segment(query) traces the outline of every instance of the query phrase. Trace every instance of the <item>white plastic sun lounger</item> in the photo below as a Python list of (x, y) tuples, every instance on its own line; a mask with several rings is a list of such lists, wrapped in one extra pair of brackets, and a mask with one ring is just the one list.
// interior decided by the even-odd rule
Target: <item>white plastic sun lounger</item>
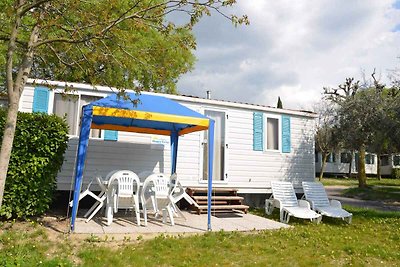
[(352, 214), (343, 209), (340, 202), (336, 200), (329, 200), (325, 189), (321, 183), (317, 182), (302, 182), (304, 192), (304, 196), (306, 200), (310, 202), (311, 208), (321, 214), (321, 215), (336, 218), (340, 218), (349, 223), (350, 224), (352, 220)]
[(303, 200), (297, 200), (293, 186), (290, 182), (282, 182), (271, 182), (272, 194), (272, 199), (266, 199), (266, 210), (267, 214), (271, 214), (275, 207), (280, 209), (280, 221), (284, 223), (288, 223), (291, 216), (303, 219), (309, 219), (317, 224), (321, 221), (322, 217), (321, 215), (310, 209), (310, 205), (307, 201)]

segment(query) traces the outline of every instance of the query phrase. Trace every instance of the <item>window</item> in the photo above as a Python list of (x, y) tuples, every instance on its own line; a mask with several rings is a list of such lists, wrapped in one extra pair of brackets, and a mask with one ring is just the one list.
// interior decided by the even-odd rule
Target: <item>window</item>
[(276, 118), (267, 117), (267, 121), (266, 125), (267, 131), (266, 139), (267, 139), (266, 143), (267, 145), (266, 149), (269, 150), (279, 150), (279, 120), (280, 119)]
[(327, 163), (332, 163), (336, 162), (336, 158), (335, 153), (330, 153), (327, 158), (327, 162), (326, 160)]
[(375, 155), (371, 154), (366, 154), (365, 159), (366, 164), (374, 164), (375, 162)]
[(315, 152), (315, 162), (318, 163), (319, 161), (319, 154), (316, 150)]
[(397, 155), (393, 156), (393, 165), (395, 166), (400, 165), (400, 155)]
[[(81, 117), (82, 107), (83, 106), (97, 100), (102, 97), (91, 96), (85, 95), (64, 95), (59, 93), (55, 93), (54, 100), (53, 113), (61, 117), (65, 117), (68, 125), (69, 125), (69, 135), (78, 135), (79, 126)], [(97, 129), (91, 129), (90, 137), (100, 138), (101, 134), (101, 131)]]
[(389, 157), (388, 155), (384, 155), (380, 157), (381, 161), (381, 166), (388, 166), (389, 164)]
[(79, 96), (63, 96), (62, 94), (56, 93), (55, 92), (54, 101), (53, 113), (61, 117), (65, 117), (67, 123), (69, 127), (69, 132), (67, 132), (71, 135), (77, 135), (77, 122), (78, 100)]
[(343, 163), (350, 163), (352, 159), (351, 153), (347, 152), (343, 152), (345, 153), (341, 153), (340, 156), (340, 162)]

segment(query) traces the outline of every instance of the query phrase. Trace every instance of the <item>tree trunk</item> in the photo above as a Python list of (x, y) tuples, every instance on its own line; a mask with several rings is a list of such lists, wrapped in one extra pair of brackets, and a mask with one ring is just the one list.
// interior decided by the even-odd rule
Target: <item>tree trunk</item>
[(352, 176), (352, 164), (354, 156), (354, 152), (353, 149), (350, 153), (351, 155), (349, 164), (348, 177), (351, 178)]
[(326, 166), (326, 164), (328, 153), (322, 153), (322, 161), (320, 173), (319, 180), (320, 181), (322, 180), (324, 171)]
[[(39, 37), (40, 24), (36, 23), (32, 29), (26, 51), (22, 58), (20, 65), (16, 66), (14, 64), (14, 58), (16, 49), (17, 37), (22, 18), (18, 10), (17, 9), (15, 20), (11, 30), (9, 43), (7, 52), (6, 73), (6, 84), (8, 96), (8, 111), (3, 134), (3, 138), (0, 153), (0, 207), (1, 209), (3, 199), (6, 179), (15, 133), (20, 97), (23, 91), (28, 78), (30, 74), (33, 62), (34, 52), (34, 46), (37, 42)], [(20, 9), (25, 2), (20, 1), (18, 9)], [(40, 13), (40, 20), (43, 16), (43, 13)], [(15, 76), (14, 73), (15, 69), (18, 69)]]
[(359, 150), (359, 154), (358, 169), (358, 175), (357, 175), (359, 183), (359, 187), (362, 188), (366, 187), (367, 185), (366, 179), (367, 181), (365, 166), (365, 159), (366, 151), (365, 146), (361, 146)]
[(380, 180), (381, 180), (381, 168), (380, 170), (381, 164), (381, 160), (380, 156), (381, 158), (381, 153), (377, 153), (377, 179)]
[(7, 116), (4, 129), (1, 149), (0, 154), (0, 208), (2, 204), (4, 192), (6, 179), (7, 176), (8, 166), (11, 154), (17, 120), (18, 111), (19, 97), (16, 92), (11, 98), (9, 95), (9, 103)]

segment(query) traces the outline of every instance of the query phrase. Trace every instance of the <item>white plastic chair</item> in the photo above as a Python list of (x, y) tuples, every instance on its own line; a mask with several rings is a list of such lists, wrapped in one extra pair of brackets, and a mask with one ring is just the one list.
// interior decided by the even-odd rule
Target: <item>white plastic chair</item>
[(339, 201), (332, 199), (330, 201), (328, 197), (324, 187), (321, 183), (317, 182), (302, 182), (304, 192), (304, 196), (307, 201), (311, 203), (311, 208), (321, 214), (321, 215), (336, 218), (340, 218), (350, 224), (352, 220), (352, 214), (343, 209), (341, 204)]
[[(141, 201), (142, 205), (146, 205), (146, 207), (142, 209), (146, 209), (147, 213), (150, 210), (156, 212), (156, 210), (155, 195), (153, 191), (148, 188), (147, 187), (147, 192), (145, 192), (145, 195), (149, 198), (146, 198), (146, 202)], [(140, 194), (142, 195), (142, 192), (144, 188), (144, 183), (148, 177), (155, 173), (152, 171), (143, 171), (139, 173), (138, 176), (142, 185)]]
[(271, 182), (272, 194), (272, 199), (266, 199), (266, 210), (267, 214), (271, 214), (275, 207), (280, 209), (280, 221), (285, 223), (289, 222), (291, 216), (304, 219), (309, 219), (313, 222), (319, 223), (323, 217), (321, 215), (312, 210), (311, 210), (309, 202), (302, 200), (297, 200), (297, 198), (293, 186), (290, 182), (276, 181)]
[(163, 174), (152, 174), (146, 178), (145, 182), (144, 182), (141, 195), (142, 201), (144, 220), (144, 225), (147, 225), (147, 211), (146, 204), (149, 199), (148, 195), (153, 195), (155, 200), (155, 214), (156, 218), (161, 212), (163, 217), (163, 223), (166, 223), (167, 216), (168, 216), (172, 225), (174, 225), (174, 221), (172, 204), (170, 196), (171, 190), (170, 191), (169, 177)]
[(185, 189), (181, 184), (176, 173), (174, 173), (170, 178), (170, 183), (171, 191), (170, 198), (172, 203), (172, 207), (175, 215), (179, 215), (178, 214), (186, 220), (186, 219), (181, 210), (177, 207), (176, 203), (180, 201), (182, 199), (184, 199), (191, 205), (199, 206), (198, 205), (186, 192)]
[(143, 171), (139, 173), (138, 176), (140, 180), (141, 184), (142, 182), (143, 184), (146, 179), (148, 177), (153, 174), (155, 173), (152, 171)]
[(137, 225), (140, 226), (139, 194), (140, 184), (139, 178), (134, 172), (127, 170), (114, 171), (111, 175), (109, 181), (107, 193), (107, 209), (106, 213), (107, 221), (107, 225), (111, 225), (113, 218), (113, 213), (118, 211), (118, 209), (128, 209), (132, 208), (135, 210)]
[[(106, 193), (107, 189), (102, 179), (99, 175), (96, 175), (95, 179), (100, 187), (101, 191), (98, 195), (94, 194), (90, 189), (91, 183), (92, 185), (93, 180), (90, 181), (87, 187), (84, 191), (80, 193), (78, 202), (79, 201), (85, 197), (90, 196), (96, 200), (96, 201), (89, 210), (85, 213), (84, 217), (88, 219), (85, 220), (86, 223), (90, 221), (104, 205), (104, 203), (106, 199)], [(70, 201), (69, 205), (72, 207), (74, 201)]]

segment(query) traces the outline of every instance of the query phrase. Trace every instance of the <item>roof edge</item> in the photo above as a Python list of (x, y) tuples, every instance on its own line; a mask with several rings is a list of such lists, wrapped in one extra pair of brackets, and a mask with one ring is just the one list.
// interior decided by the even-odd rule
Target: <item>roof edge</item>
[[(315, 118), (319, 116), (311, 111), (299, 110), (283, 109), (255, 104), (233, 102), (224, 100), (208, 99), (195, 96), (179, 95), (175, 95), (162, 93), (158, 93), (143, 91), (144, 94), (159, 95), (164, 96), (170, 99), (183, 101), (195, 103), (199, 103), (229, 107), (241, 108), (254, 110), (267, 112), (301, 116), (311, 118)], [(59, 87), (67, 87), (69, 86), (77, 90), (81, 89), (90, 91), (93, 90), (108, 92), (117, 92), (118, 89), (109, 86), (93, 85), (81, 83), (69, 82), (55, 81), (39, 79), (31, 79), (31, 78), (27, 80), (27, 84), (34, 84), (49, 85)], [(128, 88), (127, 92), (135, 92)]]

